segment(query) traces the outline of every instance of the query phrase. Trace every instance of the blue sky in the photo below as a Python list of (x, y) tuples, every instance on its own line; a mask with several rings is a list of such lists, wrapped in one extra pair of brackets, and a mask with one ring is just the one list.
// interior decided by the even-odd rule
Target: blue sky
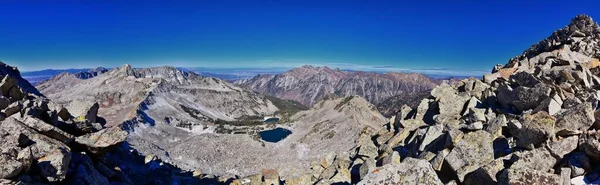
[(305, 64), (324, 65), (353, 69), (424, 70), (445, 70), (463, 73), (477, 73), (488, 72), (496, 63), (506, 63), (508, 59), (519, 54), (528, 47), (568, 24), (571, 18), (578, 14), (586, 14), (600, 18), (597, 8), (600, 3), (595, 1), (522, 1), (513, 0), (484, 2), (480, 1), (355, 1), (351, 0), (335, 1), (287, 1), (283, 0), (245, 1), (220, 0), (216, 1), (122, 1), (116, 0), (94, 1), (54, 1), (10, 0), (3, 1), (0, 10), (0, 60), (26, 71), (53, 68), (115, 67), (127, 63), (140, 67), (168, 65), (182, 67), (293, 67)]

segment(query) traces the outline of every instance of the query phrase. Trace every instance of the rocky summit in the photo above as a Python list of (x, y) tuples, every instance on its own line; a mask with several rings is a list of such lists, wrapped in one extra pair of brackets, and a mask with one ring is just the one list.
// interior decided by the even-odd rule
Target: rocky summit
[[(453, 82), (442, 82), (418, 100), (415, 106), (397, 105), (390, 117), (386, 119), (371, 101), (384, 99), (385, 93), (374, 98), (379, 91), (364, 90), (367, 94), (337, 97), (330, 94), (346, 76), (355, 76), (360, 83), (346, 83), (348, 89), (385, 86), (392, 88), (405, 86), (392, 81), (374, 85), (358, 75), (328, 68), (302, 67), (283, 76), (259, 76), (250, 81), (237, 82), (253, 89), (264, 89), (256, 92), (219, 79), (203, 77), (171, 67), (137, 68), (127, 65), (84, 78), (64, 73), (34, 87), (21, 77), (18, 70), (5, 64), (0, 65), (0, 121), (1, 149), (0, 184), (356, 184), (600, 184), (600, 78), (600, 27), (587, 15), (578, 15), (566, 26), (503, 65), (497, 65), (481, 79), (471, 78)], [(284, 138), (276, 142), (263, 141), (259, 133), (277, 129), (289, 131)], [(262, 117), (280, 115), (281, 119), (277, 124), (265, 124)], [(297, 98), (312, 107), (266, 95), (292, 99)], [(338, 87), (341, 96), (355, 91)], [(311, 93), (298, 93), (301, 86)]]

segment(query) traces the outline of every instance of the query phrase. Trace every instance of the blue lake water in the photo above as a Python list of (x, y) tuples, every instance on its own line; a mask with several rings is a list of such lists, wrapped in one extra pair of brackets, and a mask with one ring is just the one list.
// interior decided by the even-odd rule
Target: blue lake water
[(276, 129), (268, 130), (267, 130), (259, 132), (259, 134), (262, 140), (269, 142), (273, 142), (274, 143), (278, 142), (282, 140), (292, 133), (293, 132), (289, 130), (284, 128), (274, 128)]

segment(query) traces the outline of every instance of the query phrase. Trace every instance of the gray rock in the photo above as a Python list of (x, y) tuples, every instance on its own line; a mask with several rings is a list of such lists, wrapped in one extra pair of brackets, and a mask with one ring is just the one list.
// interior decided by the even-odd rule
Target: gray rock
[(36, 168), (40, 170), (40, 175), (46, 180), (50, 182), (55, 182), (64, 180), (66, 176), (67, 170), (71, 157), (70, 148), (61, 142), (41, 134), (39, 134), (34, 130), (17, 120), (11, 117), (9, 117), (0, 124), (0, 130), (3, 130), (11, 135), (6, 137), (19, 138), (20, 145), (30, 145), (31, 149), (32, 158), (37, 161)]
[(520, 86), (515, 89), (516, 100), (512, 102), (515, 107), (520, 111), (530, 110), (535, 108), (539, 105), (546, 99), (551, 95), (552, 89), (543, 84), (539, 84), (532, 88), (528, 88), (524, 86)]
[(500, 175), (498, 180), (500, 185), (518, 184), (537, 185), (562, 185), (563, 182), (561, 177), (558, 175), (550, 173), (542, 172), (534, 170), (523, 170), (509, 169), (503, 171)]
[(371, 139), (370, 140), (370, 136), (367, 134), (361, 134), (358, 145), (359, 147), (357, 155), (358, 153), (358, 155), (373, 159), (378, 156), (378, 149)]
[[(437, 124), (439, 125), (435, 125), (427, 127), (427, 130), (425, 134), (422, 138), (420, 143), (418, 149), (419, 152), (423, 151), (427, 148), (438, 148), (440, 147), (431, 146), (434, 141), (434, 140), (438, 140), (438, 138), (443, 137), (443, 129), (444, 129), (443, 125)], [(442, 145), (446, 143), (441, 143)]]
[(595, 120), (594, 115), (594, 111), (591, 103), (584, 103), (579, 105), (578, 105), (566, 110), (559, 112), (556, 117), (557, 118), (556, 125), (556, 135), (568, 135), (582, 131), (588, 130), (593, 124)]
[(439, 171), (443, 170), (442, 169), (445, 158), (450, 152), (450, 149), (445, 149), (437, 153), (436, 155), (430, 162), (434, 170)]
[(460, 114), (464, 116), (468, 114), (471, 108), (477, 108), (481, 106), (481, 102), (477, 98), (473, 96), (468, 100), (464, 110), (464, 111)]
[(100, 105), (96, 102), (97, 103), (92, 103), (84, 101), (80, 101), (76, 100), (72, 102), (71, 102), (67, 108), (68, 110), (72, 115), (72, 116), (76, 117), (78, 121), (88, 120), (89, 122), (93, 123), (97, 122), (97, 117), (99, 106)]
[(520, 122), (515, 120), (509, 121), (509, 130), (512, 135), (517, 139), (517, 146), (529, 149), (533, 149), (534, 147), (539, 145), (543, 143), (550, 138), (554, 137), (554, 132), (555, 118), (542, 111), (534, 114), (525, 114)]
[(571, 169), (569, 168), (561, 168), (560, 171), (560, 175), (562, 179), (563, 183), (563, 185), (571, 185), (570, 181), (571, 179)]
[(0, 164), (0, 179), (5, 179), (12, 178), (18, 175), (25, 167), (24, 163), (18, 160), (17, 157), (17, 148), (6, 149), (6, 147), (2, 153), (0, 153)]
[(9, 75), (5, 75), (1, 82), (0, 83), (0, 89), (3, 95), (10, 98), (13, 101), (20, 100), (24, 98), (25, 96), (24, 92), (21, 89), (18, 84), (19, 82), (14, 78)]
[(360, 166), (359, 171), (359, 175), (360, 179), (362, 179), (368, 174), (376, 168), (376, 163), (375, 161), (371, 159), (368, 159)]
[(573, 136), (565, 138), (564, 138), (558, 141), (551, 142), (546, 145), (547, 148), (553, 156), (557, 157), (561, 159), (566, 155), (574, 151), (578, 146), (579, 137), (577, 136)]
[(518, 152), (513, 154), (513, 158), (516, 158), (516, 160), (510, 168), (512, 169), (525, 170), (535, 170), (544, 172), (548, 171), (553, 168), (557, 161), (557, 159), (551, 155), (551, 154), (547, 149), (543, 148), (536, 148), (536, 149), (529, 151)]
[(495, 118), (491, 119), (485, 127), (484, 130), (492, 134), (493, 138), (497, 138), (501, 136), (502, 134), (502, 127), (507, 126), (507, 121), (505, 116), (504, 115), (500, 115)]
[(11, 116), (13, 117), (22, 123), (42, 134), (65, 143), (69, 143), (73, 141), (74, 140), (74, 136), (60, 129), (42, 121), (42, 120), (32, 117), (26, 116), (22, 117), (18, 116)]
[(0, 110), (3, 110), (8, 107), (11, 103), (9, 99), (3, 96), (0, 96)]
[(465, 180), (464, 184), (467, 185), (488, 184), (496, 184), (497, 180), (496, 176), (504, 169), (504, 159), (502, 158), (498, 158), (469, 174), (465, 177)]
[(456, 173), (460, 181), (463, 182), (465, 175), (474, 171), (480, 167), (487, 164), (493, 160), (494, 160), (494, 153), (491, 134), (485, 131), (480, 130), (478, 131), (472, 132), (465, 134), (461, 140), (459, 140), (455, 147), (448, 155), (445, 159), (450, 166), (452, 170)]
[(484, 126), (482, 122), (480, 121), (476, 121), (478, 122), (474, 122), (469, 124), (462, 124), (460, 127), (460, 129), (471, 131), (480, 130), (482, 130)]
[(123, 131), (120, 127), (111, 127), (97, 132), (88, 134), (81, 136), (75, 138), (75, 142), (84, 146), (88, 149), (88, 151), (94, 154), (100, 154), (110, 147), (119, 144), (124, 141), (127, 137), (127, 132)]
[(400, 154), (396, 151), (395, 151), (391, 154), (382, 158), (381, 163), (382, 165), (391, 164), (399, 164), (401, 160)]
[(409, 185), (416, 184), (443, 184), (437, 176), (435, 172), (427, 161), (410, 158), (406, 158), (402, 163), (398, 164), (391, 164), (385, 165), (374, 170), (367, 174), (364, 179), (357, 183), (360, 185), (371, 184), (405, 184)]
[(537, 106), (534, 110), (534, 112), (544, 111), (549, 113), (550, 115), (554, 115), (560, 111), (562, 106), (562, 101), (558, 95), (553, 96), (555, 97), (550, 97), (541, 102), (541, 104)]
[(579, 143), (580, 143), (580, 148), (592, 159), (596, 161), (600, 161), (600, 141), (594, 138), (582, 138)]
[(470, 108), (465, 119), (468, 123), (481, 122), (486, 122), (486, 117), (485, 115), (486, 109), (476, 108)]
[(463, 110), (464, 106), (471, 97), (463, 93), (459, 95), (456, 89), (451, 86), (447, 84), (443, 84), (431, 90), (431, 95), (437, 99), (438, 103), (439, 113), (447, 115), (459, 115)]
[(19, 102), (14, 102), (11, 104), (5, 109), (2, 111), (5, 113), (6, 117), (8, 117), (16, 113), (20, 112), (23, 107), (23, 105)]

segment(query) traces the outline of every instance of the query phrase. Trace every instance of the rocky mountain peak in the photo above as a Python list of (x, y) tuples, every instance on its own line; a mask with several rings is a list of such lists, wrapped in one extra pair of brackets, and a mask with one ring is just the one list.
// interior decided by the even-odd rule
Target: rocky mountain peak
[(112, 73), (116, 73), (117, 75), (128, 76), (135, 76), (135, 71), (132, 66), (128, 64), (125, 64), (120, 67), (114, 69), (111, 71), (115, 71)]

